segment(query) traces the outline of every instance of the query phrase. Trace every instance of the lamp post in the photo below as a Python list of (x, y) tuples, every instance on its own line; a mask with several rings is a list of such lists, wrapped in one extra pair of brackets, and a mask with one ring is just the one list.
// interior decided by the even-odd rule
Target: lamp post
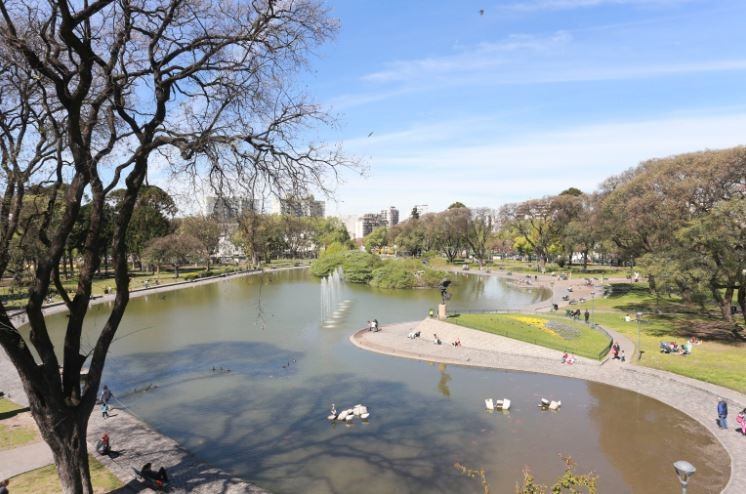
[(682, 494), (686, 494), (687, 490), (687, 486), (689, 479), (696, 473), (696, 468), (687, 461), (680, 460), (673, 463), (673, 465), (679, 481), (682, 487)]
[(636, 312), (637, 330), (637, 344), (638, 358), (638, 362), (641, 358), (641, 354), (642, 354), (640, 343), (640, 326), (641, 322), (642, 312)]
[(595, 322), (594, 314), (595, 300), (595, 291), (591, 291), (592, 300), (591, 315), (591, 321), (594, 322)]

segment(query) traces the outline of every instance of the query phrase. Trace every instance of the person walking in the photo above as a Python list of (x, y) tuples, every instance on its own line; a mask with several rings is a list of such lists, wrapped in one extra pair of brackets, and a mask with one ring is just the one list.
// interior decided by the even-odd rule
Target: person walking
[(108, 403), (102, 402), (101, 405), (101, 409), (102, 417), (105, 419), (109, 418), (109, 407)]
[(590, 314), (588, 310), (589, 309), (586, 309), (584, 315), (585, 323), (588, 324), (589, 320)]
[(718, 424), (721, 429), (728, 429), (727, 420), (728, 410), (726, 401), (722, 398), (720, 398), (717, 405), (718, 420)]
[(108, 404), (111, 399), (113, 395), (107, 385), (104, 385), (103, 388), (101, 395), (101, 402), (104, 403)]

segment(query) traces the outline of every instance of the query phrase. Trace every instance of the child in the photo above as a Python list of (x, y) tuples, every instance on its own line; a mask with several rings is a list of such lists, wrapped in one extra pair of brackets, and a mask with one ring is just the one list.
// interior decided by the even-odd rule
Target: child
[(101, 408), (102, 416), (104, 419), (109, 418), (109, 407), (108, 403), (102, 402), (101, 404)]
[(737, 415), (736, 420), (736, 422), (740, 425), (741, 429), (741, 433), (746, 436), (746, 408), (745, 408)]
[(621, 350), (620, 354), (620, 358), (621, 362), (625, 362), (626, 360), (625, 354), (624, 350)]

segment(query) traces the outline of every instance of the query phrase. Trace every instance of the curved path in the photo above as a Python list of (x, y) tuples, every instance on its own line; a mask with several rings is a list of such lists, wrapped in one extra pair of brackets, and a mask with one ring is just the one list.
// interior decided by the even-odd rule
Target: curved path
[[(731, 476), (722, 492), (728, 494), (746, 494), (746, 438), (732, 430), (726, 431), (718, 429), (715, 423), (715, 410), (718, 397), (725, 398), (729, 403), (732, 414), (746, 406), (746, 396), (735, 391), (675, 374), (608, 359), (603, 363), (581, 358), (575, 366), (560, 364), (561, 352), (433, 319), (426, 320), (384, 326), (380, 332), (374, 333), (362, 330), (351, 336), (350, 341), (360, 348), (388, 355), (450, 364), (542, 373), (593, 381), (633, 391), (660, 401), (685, 413), (697, 421), (717, 438), (730, 456)], [(635, 348), (631, 341), (622, 335), (608, 331), (624, 348)], [(410, 340), (406, 335), (413, 330), (421, 330), (421, 338)], [(432, 336), (436, 332), (444, 344), (435, 346)], [(457, 348), (449, 344), (458, 337), (463, 345)]]

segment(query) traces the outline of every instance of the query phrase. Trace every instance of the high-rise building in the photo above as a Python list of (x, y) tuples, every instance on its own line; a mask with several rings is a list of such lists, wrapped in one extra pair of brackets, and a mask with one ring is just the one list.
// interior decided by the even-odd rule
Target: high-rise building
[(396, 226), (399, 222), (399, 211), (396, 207), (392, 206), (387, 209), (381, 210), (380, 214), (382, 221), (385, 222), (388, 227)]
[(306, 217), (325, 217), (325, 202), (315, 199), (313, 195), (309, 195), (304, 197), (288, 197), (276, 199), (273, 204), (272, 212), (278, 214), (287, 216)]
[(218, 223), (235, 223), (241, 215), (249, 211), (262, 213), (261, 200), (246, 197), (230, 196), (209, 196), (207, 199), (207, 205), (206, 216), (214, 218)]
[(371, 233), (376, 228), (380, 226), (386, 226), (386, 222), (382, 222), (380, 214), (372, 213), (368, 213), (359, 217), (356, 224), (355, 234), (355, 238), (363, 238)]

